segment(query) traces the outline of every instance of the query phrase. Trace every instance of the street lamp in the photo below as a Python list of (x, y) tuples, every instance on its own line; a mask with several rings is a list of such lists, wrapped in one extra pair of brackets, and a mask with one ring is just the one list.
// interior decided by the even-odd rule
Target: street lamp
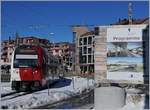
[[(50, 37), (53, 37), (54, 35), (54, 33), (52, 31), (50, 34)], [(54, 45), (54, 41), (52, 39), (52, 44), (54, 47), (53, 43)]]

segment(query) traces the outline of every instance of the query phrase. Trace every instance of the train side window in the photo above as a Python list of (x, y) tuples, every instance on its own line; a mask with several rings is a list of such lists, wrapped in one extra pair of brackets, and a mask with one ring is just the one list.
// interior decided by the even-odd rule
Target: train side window
[(43, 62), (44, 66), (46, 63), (46, 59), (47, 58), (43, 57)]

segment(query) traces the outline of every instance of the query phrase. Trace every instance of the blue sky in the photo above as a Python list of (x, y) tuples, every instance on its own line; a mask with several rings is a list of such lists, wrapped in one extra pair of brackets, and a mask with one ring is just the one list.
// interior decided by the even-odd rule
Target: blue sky
[[(79, 24), (96, 25), (102, 25), (115, 23), (119, 18), (123, 19), (124, 18), (128, 18), (128, 1), (121, 2), (121, 1), (112, 2), (108, 1), (104, 2), (105, 1), (97, 1), (93, 2), (91, 1), (87, 2), (75, 1), (77, 2), (69, 1), (63, 2), (53, 1), (41, 2), (43, 1), (36, 2), (31, 1), (19, 2), (20, 1), (14, 2), (6, 1), (1, 3), (1, 12), (2, 18), (1, 16), (2, 32), (1, 39), (4, 40), (8, 39), (10, 35), (12, 37), (10, 38), (15, 38), (15, 33), (18, 32), (20, 36), (26, 37), (27, 36), (34, 36), (44, 38), (51, 40), (55, 42), (64, 41), (68, 41), (72, 42), (72, 32), (70, 24), (71, 25)], [(133, 14), (133, 18), (144, 18), (149, 16), (148, 13), (149, 8), (148, 7), (148, 1), (139, 1), (135, 2), (132, 2)], [(51, 33), (55, 33), (53, 35), (49, 34)]]

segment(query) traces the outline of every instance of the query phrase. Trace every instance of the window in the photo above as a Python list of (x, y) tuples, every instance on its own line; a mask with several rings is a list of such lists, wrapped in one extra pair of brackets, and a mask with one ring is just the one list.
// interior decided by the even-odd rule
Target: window
[(92, 44), (92, 37), (88, 37), (88, 44)]
[(87, 72), (87, 66), (83, 66), (84, 70), (84, 73)]
[(83, 51), (84, 54), (87, 54), (87, 48), (88, 47), (84, 46)]
[(83, 41), (83, 44), (86, 45), (87, 45), (87, 38), (85, 37)]
[(83, 71), (83, 66), (80, 66), (80, 69), (82, 73)]
[(92, 59), (91, 55), (88, 55), (88, 63), (92, 63), (91, 57)]
[(82, 55), (82, 47), (80, 47), (79, 50), (79, 54)]
[(59, 64), (63, 63), (62, 62), (61, 58), (60, 60), (59, 58)]
[(82, 56), (83, 55), (79, 54), (79, 63), (80, 63), (84, 62), (82, 60)]
[(15, 59), (14, 64), (14, 68), (21, 67), (37, 67), (38, 61), (37, 59)]
[(82, 63), (88, 63), (86, 62), (87, 58), (86, 56), (82, 56), (82, 60), (81, 58)]
[(94, 65), (89, 65), (89, 72), (92, 73), (94, 72)]
[(91, 54), (92, 52), (92, 48), (88, 48), (88, 54)]

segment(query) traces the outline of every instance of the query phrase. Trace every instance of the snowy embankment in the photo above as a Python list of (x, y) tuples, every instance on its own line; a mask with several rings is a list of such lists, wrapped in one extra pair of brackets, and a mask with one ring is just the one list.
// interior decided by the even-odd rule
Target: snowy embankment
[(24, 108), (31, 108), (44, 105), (46, 104), (50, 104), (61, 100), (69, 98), (73, 96), (81, 94), (84, 90), (84, 92), (90, 89), (94, 89), (94, 80), (90, 79), (89, 80), (85, 78), (78, 77), (74, 77), (72, 78), (66, 78), (62, 81), (59, 82), (48, 90), (48, 89), (40, 91), (30, 94), (22, 96), (7, 100), (3, 101), (1, 101), (1, 106), (7, 108), (11, 109)]

